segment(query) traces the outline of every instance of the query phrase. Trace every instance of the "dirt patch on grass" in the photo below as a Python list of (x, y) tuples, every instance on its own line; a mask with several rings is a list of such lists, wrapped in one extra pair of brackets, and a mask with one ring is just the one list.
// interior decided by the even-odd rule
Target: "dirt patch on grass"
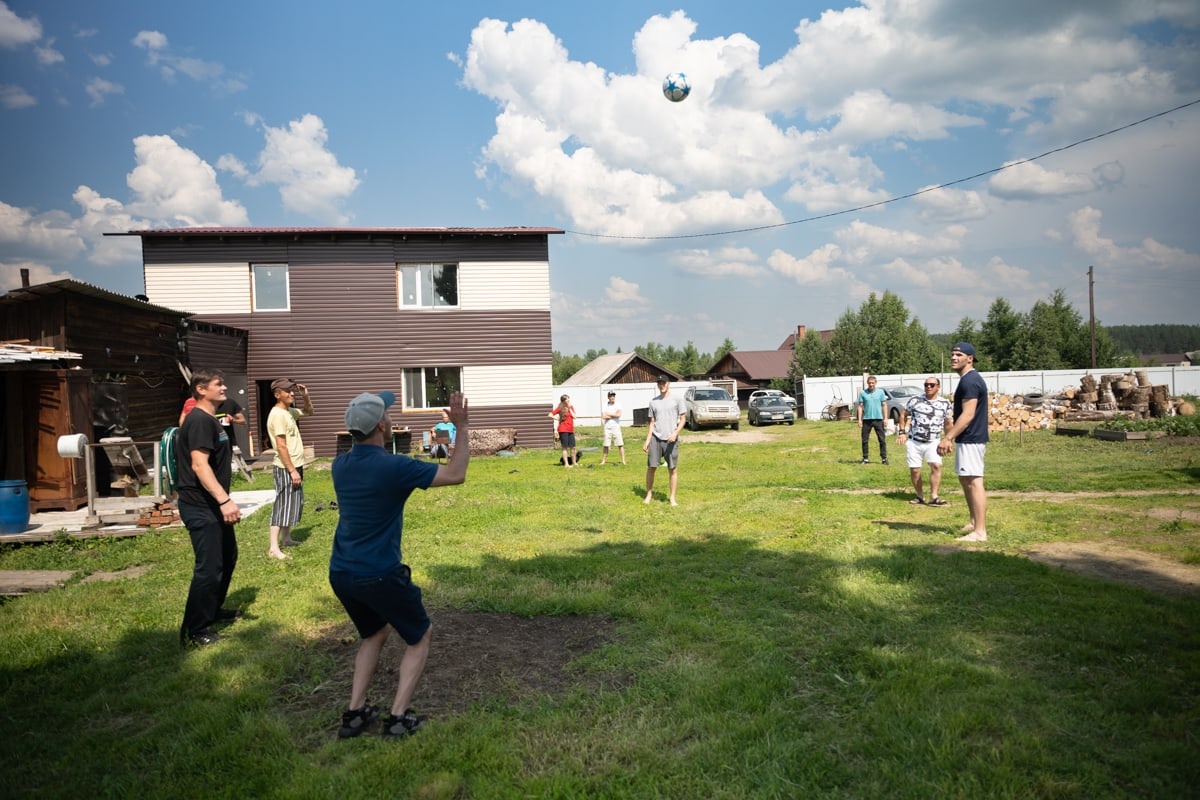
[[(630, 676), (586, 670), (573, 664), (579, 657), (617, 639), (616, 621), (604, 616), (549, 616), (521, 617), (513, 614), (430, 609), (433, 637), (429, 659), (413, 704), (420, 713), (445, 717), (477, 705), (528, 702), (534, 697), (560, 695), (576, 688), (595, 689), (628, 685)], [(330, 709), (346, 707), (358, 642), (355, 630), (347, 623), (334, 626), (319, 639), (318, 648), (341, 661), (334, 674), (315, 691), (302, 700), (328, 714)], [(369, 694), (370, 701), (385, 708), (389, 707), (398, 681), (398, 666), (406, 645), (394, 634), (385, 646)]]
[(750, 428), (748, 429), (731, 430), (723, 429), (703, 429), (693, 432), (689, 431), (681, 435), (681, 442), (685, 443), (689, 442), (730, 443), (744, 444), (768, 441), (774, 438), (764, 429)]
[(1185, 564), (1153, 554), (1104, 543), (1081, 543), (1053, 542), (1038, 545), (1019, 551), (1032, 560), (1058, 567), (1071, 572), (1132, 585), (1159, 593), (1200, 597), (1200, 566)]

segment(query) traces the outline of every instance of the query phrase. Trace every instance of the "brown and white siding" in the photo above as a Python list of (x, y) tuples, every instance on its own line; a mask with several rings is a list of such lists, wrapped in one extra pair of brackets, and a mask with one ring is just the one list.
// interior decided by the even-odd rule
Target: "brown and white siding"
[[(552, 430), (546, 419), (552, 392), (548, 234), (557, 230), (537, 228), (537, 232), (506, 236), (479, 234), (364, 233), (354, 230), (319, 234), (266, 232), (258, 236), (175, 233), (142, 233), (146, 289), (153, 302), (191, 312), (199, 319), (248, 331), (249, 419), (256, 450), (262, 449), (261, 432), (266, 418), (265, 395), (254, 388), (277, 377), (288, 377), (308, 385), (316, 411), (313, 419), (301, 421), (302, 436), (322, 456), (333, 455), (346, 404), (357, 392), (390, 390), (402, 397), (402, 370), (411, 367), (461, 366), (464, 391), (469, 398), (473, 428), (517, 427), (522, 446), (550, 447)], [(396, 266), (414, 263), (457, 263), (460, 305), (452, 308), (400, 308)], [(251, 312), (251, 264), (288, 264), (290, 311)], [(441, 417), (434, 410), (402, 410), (392, 415), (396, 425), (407, 425), (419, 435)]]

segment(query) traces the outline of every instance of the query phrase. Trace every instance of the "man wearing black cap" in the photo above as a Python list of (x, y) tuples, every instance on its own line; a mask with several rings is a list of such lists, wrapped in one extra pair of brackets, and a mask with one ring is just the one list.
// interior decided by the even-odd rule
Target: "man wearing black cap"
[(399, 666), (398, 686), (389, 714), (382, 722), (384, 738), (401, 737), (414, 733), (425, 719), (414, 712), (410, 705), (430, 651), (431, 624), (408, 566), (402, 562), (401, 547), (404, 505), (414, 489), (463, 484), (470, 456), (467, 399), (459, 392), (452, 393), (447, 411), (457, 430), (457, 443), (446, 464), (440, 465), (391, 454), (383, 445), (391, 437), (389, 410), (396, 398), (387, 391), (376, 394), (362, 393), (352, 400), (345, 414), (345, 425), (355, 440), (352, 449), (333, 460), (332, 475), (339, 513), (330, 563), (329, 581), (362, 638), (355, 659), (349, 708), (342, 716), (339, 738), (356, 737), (377, 718), (380, 708), (367, 703), (367, 691), (382, 649), (393, 628), (407, 644)]
[(953, 411), (953, 423), (945, 432), (938, 445), (938, 454), (947, 455), (953, 448), (955, 452), (955, 470), (962, 486), (970, 515), (970, 521), (958, 541), (986, 541), (986, 497), (983, 480), (985, 451), (988, 440), (988, 393), (986, 383), (974, 368), (975, 348), (967, 342), (959, 342), (953, 346), (950, 356), (951, 367), (960, 377), (954, 396)]
[(676, 495), (678, 478), (677, 469), (679, 454), (678, 437), (686, 422), (686, 407), (683, 394), (671, 395), (669, 377), (660, 374), (657, 379), (658, 395), (650, 400), (648, 411), (650, 426), (643, 448), (648, 455), (645, 504), (651, 503), (656, 470), (660, 462), (665, 460), (669, 471), (669, 504), (677, 507)]

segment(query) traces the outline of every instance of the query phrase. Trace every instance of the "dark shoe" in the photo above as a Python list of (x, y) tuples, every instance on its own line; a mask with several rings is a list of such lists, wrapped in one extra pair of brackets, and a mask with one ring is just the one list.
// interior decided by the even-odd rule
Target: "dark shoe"
[(239, 609), (232, 609), (220, 608), (217, 614), (217, 621), (224, 622), (229, 622), (243, 618), (243, 612)]
[(401, 715), (390, 714), (382, 721), (382, 737), (387, 738), (397, 738), (414, 734), (421, 726), (427, 717), (417, 715), (410, 707)]
[(865, 458), (863, 458), (860, 463), (863, 464), (870, 464), (869, 459)]
[(889, 462), (887, 458), (883, 458), (881, 461), (882, 465), (889, 465)]
[(224, 637), (213, 631), (207, 629), (192, 634), (187, 637), (187, 644), (196, 647), (204, 647), (221, 641)]
[(341, 726), (338, 732), (339, 738), (351, 738), (360, 735), (378, 716), (380, 708), (365, 703), (359, 710), (349, 710), (343, 713)]

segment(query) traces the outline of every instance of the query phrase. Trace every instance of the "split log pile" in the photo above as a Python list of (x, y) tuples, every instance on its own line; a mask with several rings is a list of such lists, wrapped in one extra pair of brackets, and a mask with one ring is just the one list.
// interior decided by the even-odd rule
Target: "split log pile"
[(989, 412), (989, 432), (1013, 431), (1050, 428), (1054, 417), (1054, 407), (1046, 402), (1042, 395), (1016, 396), (993, 394), (989, 397), (991, 406)]

